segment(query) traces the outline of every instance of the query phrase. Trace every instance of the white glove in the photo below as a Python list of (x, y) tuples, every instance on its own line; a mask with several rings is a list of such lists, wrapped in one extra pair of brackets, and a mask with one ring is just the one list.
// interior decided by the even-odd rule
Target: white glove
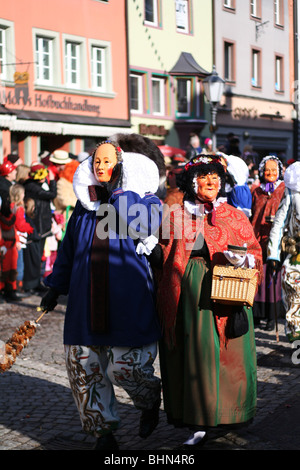
[(136, 253), (140, 255), (146, 254), (144, 255), (150, 255), (152, 251), (158, 242), (158, 239), (153, 235), (151, 235), (145, 239), (140, 241), (137, 246), (136, 249)]
[(239, 267), (243, 265), (245, 261), (246, 257), (246, 254), (241, 256), (232, 252), (232, 251), (227, 250), (223, 252), (227, 260), (233, 265), (237, 267)]
[(7, 252), (7, 250), (6, 246), (2, 245), (4, 246), (0, 246), (0, 250), (2, 255), (5, 256)]
[(255, 259), (254, 255), (250, 254), (240, 255), (234, 253), (230, 251), (225, 251), (223, 252), (227, 260), (233, 265), (237, 267), (254, 268), (255, 266)]
[(5, 246), (1, 246), (0, 249), (2, 255), (3, 255), (4, 257), (7, 252), (7, 248)]

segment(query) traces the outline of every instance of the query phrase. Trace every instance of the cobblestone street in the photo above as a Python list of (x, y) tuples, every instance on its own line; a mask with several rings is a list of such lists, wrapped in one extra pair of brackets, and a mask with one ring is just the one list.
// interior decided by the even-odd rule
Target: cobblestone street
[[(62, 339), (65, 305), (64, 297), (54, 311), (44, 316), (35, 335), (19, 357), (12, 368), (0, 376), (0, 450), (91, 450), (95, 440), (82, 432), (78, 414), (70, 390), (65, 367)], [(275, 333), (256, 329), (258, 366), (258, 401), (257, 414), (252, 423), (239, 429), (222, 428), (208, 433), (208, 439), (202, 450), (300, 450), (300, 366), (292, 362), (292, 353), (297, 360), (299, 355), (285, 339), (282, 318), (279, 323), (280, 343), (276, 342)], [(173, 450), (187, 438), (187, 430), (175, 429), (167, 424), (162, 403), (159, 426), (148, 439), (141, 439), (138, 435), (139, 413), (121, 389), (116, 388), (116, 393), (119, 403), (119, 409), (122, 420), (121, 427), (115, 434), (121, 450)], [(25, 320), (35, 320), (39, 315), (36, 310), (41, 298), (33, 296), (18, 303), (0, 305), (0, 339), (5, 342)], [(159, 363), (157, 359), (156, 371), (159, 375)]]

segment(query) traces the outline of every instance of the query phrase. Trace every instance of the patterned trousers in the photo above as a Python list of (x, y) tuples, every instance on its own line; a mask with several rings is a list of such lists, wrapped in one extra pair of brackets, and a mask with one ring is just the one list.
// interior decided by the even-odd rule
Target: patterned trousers
[(136, 408), (141, 410), (151, 409), (156, 401), (160, 398), (161, 388), (161, 380), (155, 376), (153, 364), (157, 354), (157, 345), (155, 343), (138, 348), (95, 346), (83, 346), (65, 345), (66, 366), (73, 396), (78, 409), (83, 430), (88, 433), (98, 437), (119, 427), (120, 419), (117, 408), (117, 402), (114, 391), (114, 385), (122, 387), (132, 400)]

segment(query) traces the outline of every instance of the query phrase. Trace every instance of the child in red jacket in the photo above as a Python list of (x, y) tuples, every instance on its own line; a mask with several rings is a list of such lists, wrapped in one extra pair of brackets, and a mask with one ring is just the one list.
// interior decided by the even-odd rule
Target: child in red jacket
[(15, 228), (17, 233), (18, 239), (16, 244), (17, 248), (17, 279), (16, 277), (18, 291), (22, 291), (23, 278), (24, 272), (23, 249), (26, 248), (27, 236), (33, 233), (33, 227), (26, 221), (25, 216), (25, 212), (24, 201), (25, 191), (24, 187), (20, 184), (13, 184), (10, 188), (9, 192), (11, 205), (10, 204), (11, 211), (15, 216)]

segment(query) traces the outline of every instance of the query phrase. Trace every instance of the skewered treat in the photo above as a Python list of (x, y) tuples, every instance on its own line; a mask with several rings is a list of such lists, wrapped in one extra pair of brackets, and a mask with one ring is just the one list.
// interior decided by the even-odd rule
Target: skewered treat
[(4, 354), (0, 358), (0, 373), (7, 371), (14, 363), (17, 357), (27, 345), (30, 340), (34, 335), (36, 331), (36, 326), (37, 326), (35, 322), (26, 321), (20, 328), (16, 330), (9, 340), (6, 342)]
[(0, 353), (0, 374), (10, 369), (16, 360), (17, 356), (22, 352), (23, 348), (27, 346), (28, 343), (35, 334), (36, 332), (37, 323), (32, 321), (25, 321), (25, 323), (19, 327), (5, 344), (5, 349), (1, 355)]

